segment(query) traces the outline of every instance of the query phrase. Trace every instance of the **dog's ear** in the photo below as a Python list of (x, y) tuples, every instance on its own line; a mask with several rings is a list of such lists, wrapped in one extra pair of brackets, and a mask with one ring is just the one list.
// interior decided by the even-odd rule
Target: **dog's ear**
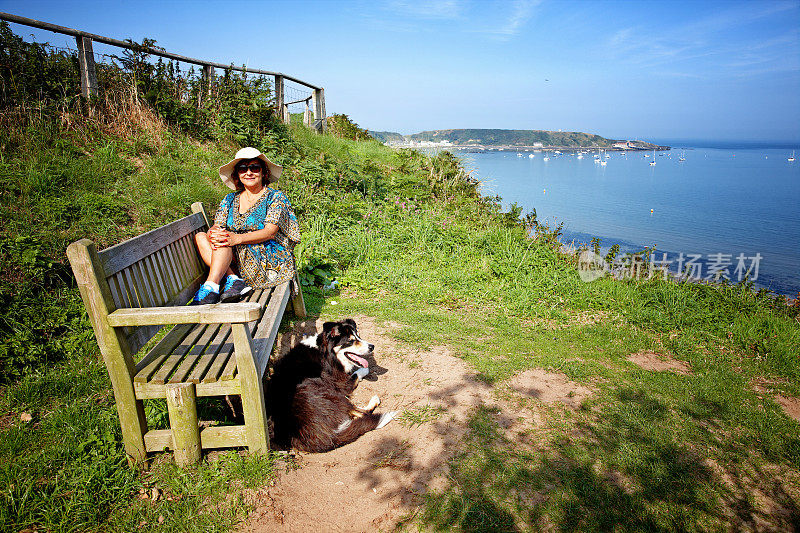
[(353, 328), (357, 328), (356, 323), (352, 318), (347, 318), (342, 321), (342, 323), (352, 326)]
[(330, 336), (335, 337), (340, 336), (339, 327), (339, 323), (335, 322), (325, 322), (323, 325), (323, 331), (325, 338)]

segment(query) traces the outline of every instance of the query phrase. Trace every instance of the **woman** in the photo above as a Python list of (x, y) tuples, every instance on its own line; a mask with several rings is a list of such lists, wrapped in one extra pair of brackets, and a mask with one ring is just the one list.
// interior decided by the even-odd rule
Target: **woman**
[[(201, 232), (195, 236), (196, 245), (204, 261), (210, 268), (207, 280), (194, 296), (191, 305), (236, 301), (255, 288), (266, 288), (294, 278), (295, 272), (293, 248), (300, 240), (299, 227), (289, 201), (283, 193), (266, 186), (278, 180), (283, 167), (273, 163), (257, 149), (249, 147), (238, 150), (233, 160), (218, 169), (223, 182), (234, 191), (223, 199), (214, 217), (214, 224), (207, 233)], [(234, 271), (234, 265), (238, 267), (241, 278)]]

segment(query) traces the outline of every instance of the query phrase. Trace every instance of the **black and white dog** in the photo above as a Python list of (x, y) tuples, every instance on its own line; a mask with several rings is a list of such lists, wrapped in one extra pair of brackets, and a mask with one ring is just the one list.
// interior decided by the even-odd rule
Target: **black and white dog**
[(326, 322), (321, 333), (307, 338), (293, 348), (274, 365), (274, 370), (267, 387), (267, 408), (272, 420), (273, 441), (277, 446), (285, 448), (291, 447), (310, 452), (324, 452), (352, 442), (368, 431), (381, 428), (391, 421), (397, 412), (378, 414), (373, 412), (381, 400), (374, 395), (366, 407), (358, 408), (352, 402), (350, 397), (360, 380), (369, 373), (369, 364), (365, 357), (373, 353), (374, 346), (359, 338), (356, 324), (351, 318), (337, 322)]

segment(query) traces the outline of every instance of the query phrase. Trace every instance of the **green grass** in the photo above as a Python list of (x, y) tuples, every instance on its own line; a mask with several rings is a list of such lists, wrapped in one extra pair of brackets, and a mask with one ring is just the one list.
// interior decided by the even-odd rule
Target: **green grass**
[(399, 422), (404, 426), (412, 428), (434, 421), (440, 418), (445, 411), (443, 408), (426, 404), (424, 405), (405, 410), (396, 417)]

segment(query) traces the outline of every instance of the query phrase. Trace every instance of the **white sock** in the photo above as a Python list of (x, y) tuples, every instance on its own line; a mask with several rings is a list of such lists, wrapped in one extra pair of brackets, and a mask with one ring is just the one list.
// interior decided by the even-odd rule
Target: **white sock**
[(207, 281), (204, 284), (205, 287), (209, 288), (212, 292), (217, 293), (219, 293), (219, 284), (213, 282)]
[(235, 274), (231, 274), (227, 277), (230, 278), (234, 280), (239, 280), (243, 279), (241, 278)]

